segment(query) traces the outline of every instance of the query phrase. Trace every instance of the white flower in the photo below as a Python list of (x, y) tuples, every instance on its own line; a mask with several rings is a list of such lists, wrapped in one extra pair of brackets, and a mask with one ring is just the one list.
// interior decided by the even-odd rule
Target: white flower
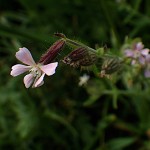
[(29, 75), (28, 73), (24, 78), (24, 83), (26, 88), (29, 88), (32, 84), (32, 87), (38, 87), (44, 84), (44, 81), (43, 81), (45, 74), (49, 76), (54, 74), (55, 72), (55, 70), (58, 64), (58, 62), (50, 63), (46, 65), (39, 64), (41, 63), (36, 64), (32, 57), (31, 53), (30, 52), (27, 48), (23, 47), (24, 48), (20, 48), (18, 52), (16, 52), (16, 58), (23, 63), (27, 65), (17, 64), (13, 66), (12, 65), (12, 70), (10, 74), (15, 77), (27, 71), (29, 71)]
[(89, 81), (90, 76), (86, 74), (85, 74), (79, 78), (80, 82), (79, 80), (79, 86), (81, 86), (87, 84), (88, 79)]

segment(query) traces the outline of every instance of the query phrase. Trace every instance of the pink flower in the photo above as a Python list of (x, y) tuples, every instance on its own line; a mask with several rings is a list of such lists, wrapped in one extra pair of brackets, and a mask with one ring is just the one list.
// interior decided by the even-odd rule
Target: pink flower
[(128, 57), (133, 58), (131, 64), (134, 65), (138, 60), (139, 63), (143, 65), (144, 63), (145, 65), (145, 56), (148, 55), (149, 51), (149, 49), (148, 48), (144, 48), (144, 44), (143, 46), (142, 42), (139, 42), (134, 44), (132, 49), (126, 49), (125, 52), (126, 57)]
[(146, 68), (144, 72), (144, 76), (148, 78), (149, 76), (150, 78), (150, 54), (146, 56)]
[(15, 77), (27, 71), (29, 71), (29, 75), (28, 73), (24, 78), (24, 83), (26, 88), (28, 88), (32, 85), (33, 88), (38, 87), (44, 84), (44, 78), (45, 74), (49, 76), (54, 74), (55, 72), (55, 70), (58, 64), (58, 62), (51, 63), (44, 65), (43, 65), (40, 63), (38, 63), (36, 64), (32, 57), (31, 53), (30, 52), (27, 48), (23, 47), (24, 48), (20, 48), (18, 52), (16, 52), (16, 58), (20, 61), (26, 65), (19, 64), (15, 64), (17, 65), (12, 66), (12, 70), (10, 74)]

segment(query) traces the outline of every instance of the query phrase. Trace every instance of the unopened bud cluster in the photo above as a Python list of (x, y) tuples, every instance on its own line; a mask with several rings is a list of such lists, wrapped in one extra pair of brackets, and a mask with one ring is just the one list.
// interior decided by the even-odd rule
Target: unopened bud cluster
[(56, 34), (54, 34), (64, 40), (69, 47), (70, 45), (73, 49), (73, 51), (71, 52), (66, 56), (64, 58), (62, 61), (62, 62), (71, 66), (72, 67), (89, 67), (94, 65), (97, 67), (98, 73), (101, 77), (107, 75), (107, 74), (111, 74), (119, 70), (122, 65), (122, 62), (120, 58), (116, 57), (109, 57), (104, 54), (99, 54), (99, 51), (96, 50), (87, 46), (82, 43), (66, 38), (66, 36), (62, 34), (58, 33)]
[(62, 62), (75, 68), (91, 68), (91, 66), (96, 66), (98, 71), (97, 74), (99, 74), (101, 77), (109, 75), (119, 70), (122, 65), (122, 60), (118, 57), (117, 56), (111, 57), (101, 53), (99, 51), (92, 48), (80, 42), (69, 39), (63, 34), (61, 33), (55, 33), (54, 35), (60, 38), (61, 39), (57, 41), (48, 49), (46, 53), (42, 55), (38, 63), (45, 65), (53, 61), (57, 56), (65, 45), (67, 45), (74, 49), (62, 59)]

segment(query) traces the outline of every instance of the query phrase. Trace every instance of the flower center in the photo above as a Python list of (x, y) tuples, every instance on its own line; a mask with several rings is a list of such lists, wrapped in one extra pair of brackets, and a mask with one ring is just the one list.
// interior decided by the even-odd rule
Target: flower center
[(134, 56), (136, 58), (140, 57), (141, 53), (139, 51), (135, 51)]
[(35, 77), (40, 77), (42, 73), (42, 72), (38, 65), (37, 66), (33, 66), (33, 67), (29, 72)]

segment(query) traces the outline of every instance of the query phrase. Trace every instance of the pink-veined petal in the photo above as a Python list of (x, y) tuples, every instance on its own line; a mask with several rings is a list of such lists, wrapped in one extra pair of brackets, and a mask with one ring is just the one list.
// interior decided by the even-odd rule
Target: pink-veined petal
[(43, 81), (38, 85), (35, 87), (39, 87), (43, 85), (44, 83), (44, 81)]
[(146, 63), (148, 63), (149, 65), (150, 61), (150, 55), (149, 53), (146, 57)]
[(24, 78), (24, 83), (26, 88), (29, 88), (33, 82), (35, 77), (34, 78), (33, 74), (27, 74)]
[(49, 76), (54, 74), (55, 72), (56, 67), (58, 66), (58, 62), (54, 62), (56, 63), (51, 63), (46, 65), (40, 66), (40, 68), (45, 74)]
[(146, 71), (145, 69), (144, 76), (148, 78), (149, 76), (150, 78), (150, 69), (147, 69)]
[(139, 56), (139, 60), (140, 64), (144, 65), (146, 60), (145, 57), (141, 56), (140, 58)]
[(38, 80), (37, 80), (33, 86), (34, 87), (38, 87), (44, 84), (44, 80), (43, 82), (45, 74), (44, 72)]
[(149, 49), (147, 48), (142, 50), (141, 49), (141, 54), (145, 56), (148, 55), (149, 51)]
[(139, 50), (138, 51), (143, 49), (144, 48), (144, 44), (143, 46), (142, 42), (138, 42), (136, 45), (135, 50)]
[(125, 50), (125, 55), (128, 57), (133, 57), (134, 54), (132, 50)]
[(17, 76), (31, 69), (31, 67), (30, 66), (26, 66), (21, 64), (17, 64), (13, 66), (12, 65), (12, 70), (10, 74), (15, 77), (16, 76)]
[(23, 47), (24, 48), (19, 48), (19, 50), (20, 51), (16, 52), (16, 58), (25, 64), (30, 65), (30, 66), (35, 65), (35, 61), (34, 61), (30, 52), (27, 48)]

